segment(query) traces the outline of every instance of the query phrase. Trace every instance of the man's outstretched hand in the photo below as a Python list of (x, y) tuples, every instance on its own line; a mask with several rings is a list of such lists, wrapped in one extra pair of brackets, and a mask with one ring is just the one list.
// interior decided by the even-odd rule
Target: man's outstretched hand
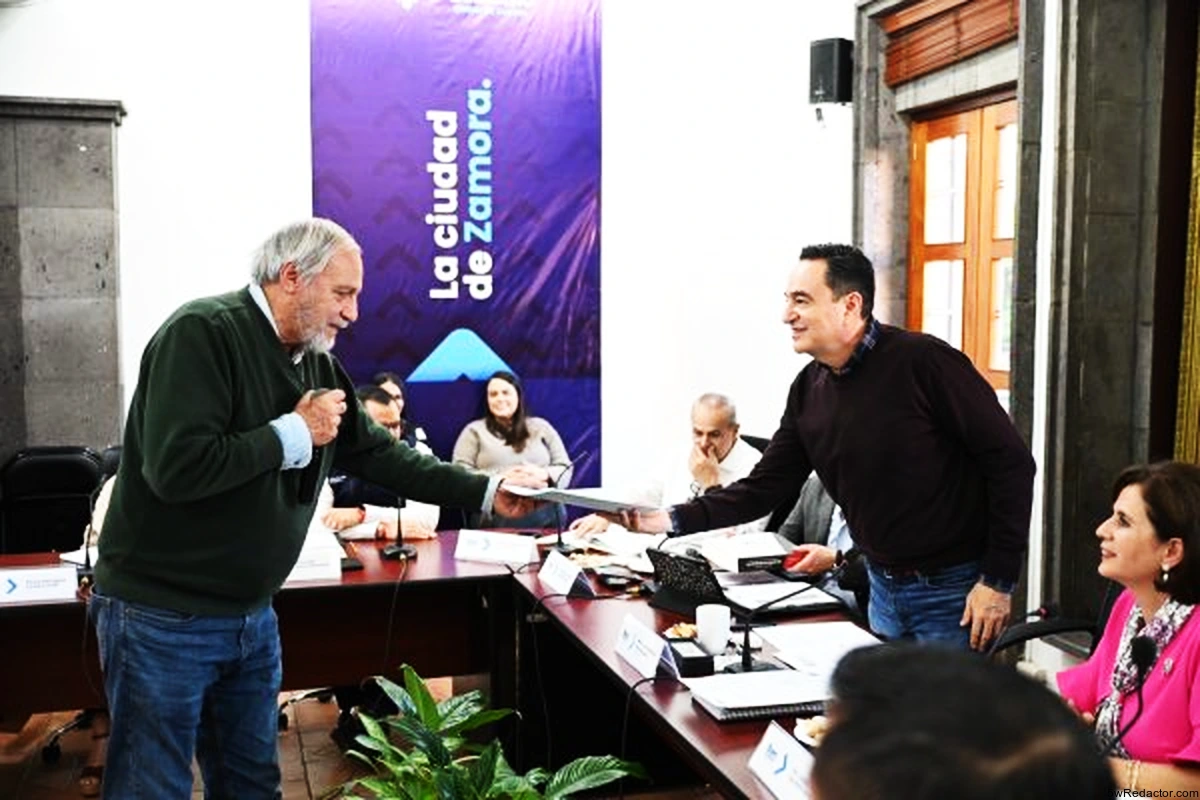
[(598, 515), (610, 521), (619, 524), (630, 531), (648, 533), (661, 533), (669, 531), (671, 525), (669, 513), (666, 509), (648, 510), (630, 510), (618, 512), (599, 512)]
[(534, 489), (546, 488), (548, 484), (548, 476), (546, 470), (528, 465), (518, 465), (501, 474), (502, 480), (493, 500), (493, 510), (496, 515), (508, 517), (521, 517), (531, 513), (543, 505), (543, 501), (536, 500), (532, 498), (518, 496), (507, 491), (505, 485), (511, 485)]

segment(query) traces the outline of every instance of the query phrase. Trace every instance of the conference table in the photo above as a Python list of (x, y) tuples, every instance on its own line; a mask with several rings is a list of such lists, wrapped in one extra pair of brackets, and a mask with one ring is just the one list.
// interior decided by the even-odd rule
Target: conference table
[[(339, 579), (288, 584), (274, 597), (283, 651), (283, 688), (287, 690), (356, 684), (365, 676), (379, 674), (396, 675), (400, 664), (409, 663), (422, 675), (490, 674), (497, 703), (513, 704), (511, 665), (515, 641), (510, 570), (507, 566), (454, 560), (457, 532), (443, 532), (437, 539), (417, 542), (418, 558), (409, 562), (381, 559), (380, 546), (373, 542), (358, 543), (355, 552), (364, 569), (344, 572)], [(82, 600), (0, 604), (0, 637), (7, 655), (0, 659), (0, 720), (19, 719), (27, 713), (103, 706), (104, 702), (95, 637)], [(0, 568), (58, 564), (56, 553), (0, 556)]]
[[(352, 684), (377, 673), (396, 677), (400, 664), (411, 664), (422, 676), (488, 674), (492, 706), (517, 708), (522, 714), (500, 733), (510, 761), (520, 772), (539, 765), (557, 767), (580, 755), (611, 754), (642, 762), (658, 786), (709, 784), (729, 798), (771, 798), (746, 765), (768, 721), (717, 722), (692, 703), (688, 690), (668, 680), (642, 684), (629, 693), (642, 676), (616, 655), (615, 642), (628, 614), (658, 632), (685, 618), (650, 606), (644, 598), (612, 594), (589, 600), (551, 596), (532, 567), (513, 571), (509, 566), (456, 560), (457, 531), (443, 531), (436, 540), (415, 542), (419, 556), (409, 563), (382, 559), (377, 542), (358, 542), (356, 554), (364, 567), (333, 580), (288, 584), (274, 597), (283, 649), (283, 685), (285, 690)], [(95, 640), (82, 600), (0, 604), (0, 637), (8, 656), (0, 660), (0, 722), (32, 712), (97, 707), (104, 704)], [(0, 568), (57, 564), (56, 554), (0, 556)], [(823, 614), (811, 619), (837, 619), (839, 615)]]
[[(534, 573), (514, 576), (520, 589), (516, 607), (523, 620), (518, 659), (533, 666), (521, 670), (518, 694), (526, 729), (521, 736), (522, 756), (541, 764), (549, 730), (554, 763), (589, 753), (620, 754), (622, 738), (627, 738), (625, 755), (646, 765), (657, 782), (685, 783), (688, 771), (730, 798), (770, 798), (774, 796), (753, 775), (747, 765), (770, 720), (718, 722), (692, 702), (690, 693), (681, 683), (664, 679), (642, 683), (642, 675), (617, 655), (617, 639), (628, 615), (658, 633), (688, 618), (650, 606), (643, 598), (601, 593), (593, 598), (568, 598), (551, 594)], [(825, 613), (803, 616), (803, 622), (846, 619), (841, 613)], [(784, 717), (778, 720), (789, 731), (796, 718)], [(630, 698), (630, 689), (640, 683)]]

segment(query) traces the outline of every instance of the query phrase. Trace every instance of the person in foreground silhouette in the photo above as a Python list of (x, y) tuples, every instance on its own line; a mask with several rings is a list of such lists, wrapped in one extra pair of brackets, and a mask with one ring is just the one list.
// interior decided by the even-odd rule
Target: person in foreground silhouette
[(944, 646), (896, 642), (852, 651), (839, 662), (832, 679), (828, 729), (815, 753), (810, 779), (813, 798), (824, 800), (867, 798), (874, 800), (1111, 800), (1116, 785), (1086, 726), (1049, 689), (1008, 666)]

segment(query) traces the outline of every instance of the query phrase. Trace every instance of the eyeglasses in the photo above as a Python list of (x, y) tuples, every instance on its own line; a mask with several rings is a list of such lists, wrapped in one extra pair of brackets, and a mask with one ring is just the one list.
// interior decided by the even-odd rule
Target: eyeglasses
[(398, 403), (403, 401), (403, 394), (389, 394), (392, 400)]

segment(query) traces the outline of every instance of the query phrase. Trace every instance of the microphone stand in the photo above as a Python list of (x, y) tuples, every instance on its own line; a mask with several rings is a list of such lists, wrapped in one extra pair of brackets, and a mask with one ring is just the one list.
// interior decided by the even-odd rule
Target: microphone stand
[[(564, 509), (561, 503), (555, 503), (556, 541), (553, 549), (564, 555), (572, 553), (579, 548), (564, 542), (562, 537), (566, 526)], [(564, 464), (549, 463), (548, 467), (562, 466), (563, 468), (556, 481), (549, 478), (549, 469), (547, 469), (548, 483), (552, 488), (556, 488), (565, 475), (574, 468), (574, 461), (569, 460)], [(550, 451), (549, 444), (543, 436), (542, 441), (548, 452)], [(586, 454), (586, 450), (580, 457)]]
[(107, 481), (113, 478), (106, 475), (89, 495), (89, 513), (84, 541), (84, 564), (77, 568), (77, 579), (78, 587), (82, 590), (86, 590), (94, 583), (94, 571), (90, 556), (91, 543), (95, 530), (93, 526), (94, 521), (95, 507), (99, 495)]
[(760, 671), (768, 671), (782, 669), (779, 665), (767, 661), (755, 660), (751, 654), (750, 641), (750, 634), (755, 617), (758, 613), (786, 600), (819, 587), (831, 579), (836, 579), (846, 567), (844, 562), (812, 583), (807, 584), (793, 591), (780, 596), (749, 610), (743, 617), (744, 637), (742, 647), (742, 658), (740, 662), (727, 665), (723, 671), (727, 673), (738, 673)]
[(555, 518), (557, 531), (556, 542), (553, 549), (566, 556), (579, 548), (564, 542), (562, 537), (564, 531), (565, 523), (562, 503), (555, 503)]

